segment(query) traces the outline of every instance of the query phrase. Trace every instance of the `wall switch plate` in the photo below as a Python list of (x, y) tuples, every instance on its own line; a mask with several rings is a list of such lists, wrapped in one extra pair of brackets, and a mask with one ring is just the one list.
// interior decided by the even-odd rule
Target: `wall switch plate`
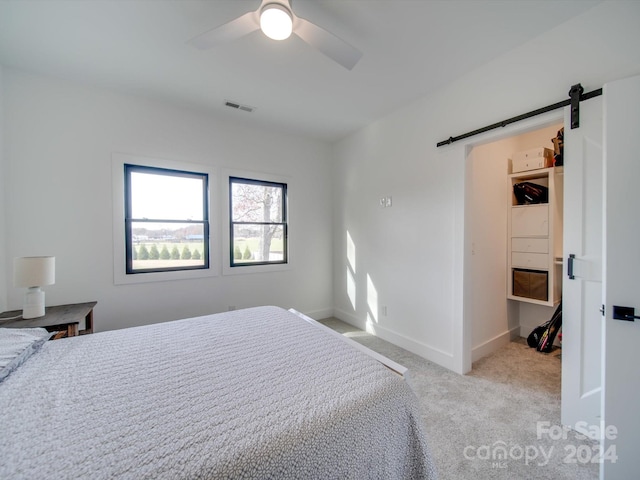
[(391, 207), (392, 205), (392, 197), (390, 196), (380, 197), (379, 203), (380, 207), (384, 208)]

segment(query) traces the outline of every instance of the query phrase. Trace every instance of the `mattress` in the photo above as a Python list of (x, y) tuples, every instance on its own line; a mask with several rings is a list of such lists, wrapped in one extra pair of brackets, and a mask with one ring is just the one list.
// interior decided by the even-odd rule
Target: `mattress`
[(52, 341), (48, 342), (0, 384), (0, 478), (180, 479), (193, 478), (361, 479), (372, 478), (399, 479), (435, 478), (435, 469), (429, 454), (415, 394), (405, 380), (374, 358), (279, 307), (261, 307)]

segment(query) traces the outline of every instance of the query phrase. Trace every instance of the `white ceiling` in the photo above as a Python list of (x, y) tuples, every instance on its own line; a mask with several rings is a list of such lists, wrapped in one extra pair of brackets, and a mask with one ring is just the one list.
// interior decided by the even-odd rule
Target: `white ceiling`
[[(395, 109), (426, 95), (463, 74), (594, 6), (599, 0), (296, 0), (291, 4), (296, 14), (325, 28), (361, 50), (365, 55), (350, 72), (293, 36), (282, 43), (267, 39), (260, 31), (230, 43), (201, 52), (186, 43), (192, 37), (259, 7), (260, 0), (160, 1), (107, 0), (37, 1), (0, 1), (0, 61), (2, 65), (173, 102), (210, 111), (239, 120), (332, 141), (338, 139)], [(256, 107), (253, 113), (233, 110), (223, 105), (225, 99)]]

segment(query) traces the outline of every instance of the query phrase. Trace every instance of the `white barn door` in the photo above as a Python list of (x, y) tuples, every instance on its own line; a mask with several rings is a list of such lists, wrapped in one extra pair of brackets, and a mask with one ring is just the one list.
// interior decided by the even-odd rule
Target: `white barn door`
[[(640, 441), (640, 327), (640, 313), (640, 76), (608, 83), (604, 86), (602, 98), (589, 100), (580, 104), (580, 129), (565, 131), (565, 177), (564, 246), (563, 318), (562, 423), (601, 440), (600, 448), (593, 451), (590, 460), (600, 460), (600, 478), (611, 480), (637, 478), (640, 471), (640, 456), (637, 451)], [(575, 280), (567, 279), (569, 254), (576, 255), (573, 261)], [(627, 307), (618, 311), (619, 319), (614, 318), (614, 307)], [(598, 311), (603, 306), (604, 315)]]
[[(601, 410), (601, 379), (602, 346), (604, 319), (601, 312), (603, 302), (602, 279), (603, 233), (603, 124), (602, 97), (597, 97), (580, 103), (580, 128), (570, 129), (570, 107), (565, 108), (564, 154), (565, 158), (564, 213), (563, 239), (564, 243), (563, 286), (562, 389), (561, 423), (593, 437), (594, 430), (588, 427), (600, 424)], [(567, 275), (572, 263), (573, 279)]]

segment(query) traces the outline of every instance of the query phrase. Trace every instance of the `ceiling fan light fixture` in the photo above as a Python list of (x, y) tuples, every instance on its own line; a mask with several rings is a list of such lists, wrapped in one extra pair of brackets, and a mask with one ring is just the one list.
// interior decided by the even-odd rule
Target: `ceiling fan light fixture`
[(289, 38), (292, 32), (293, 26), (293, 20), (291, 12), (283, 5), (276, 3), (268, 3), (262, 9), (260, 15), (260, 28), (266, 36), (274, 40), (283, 40)]

